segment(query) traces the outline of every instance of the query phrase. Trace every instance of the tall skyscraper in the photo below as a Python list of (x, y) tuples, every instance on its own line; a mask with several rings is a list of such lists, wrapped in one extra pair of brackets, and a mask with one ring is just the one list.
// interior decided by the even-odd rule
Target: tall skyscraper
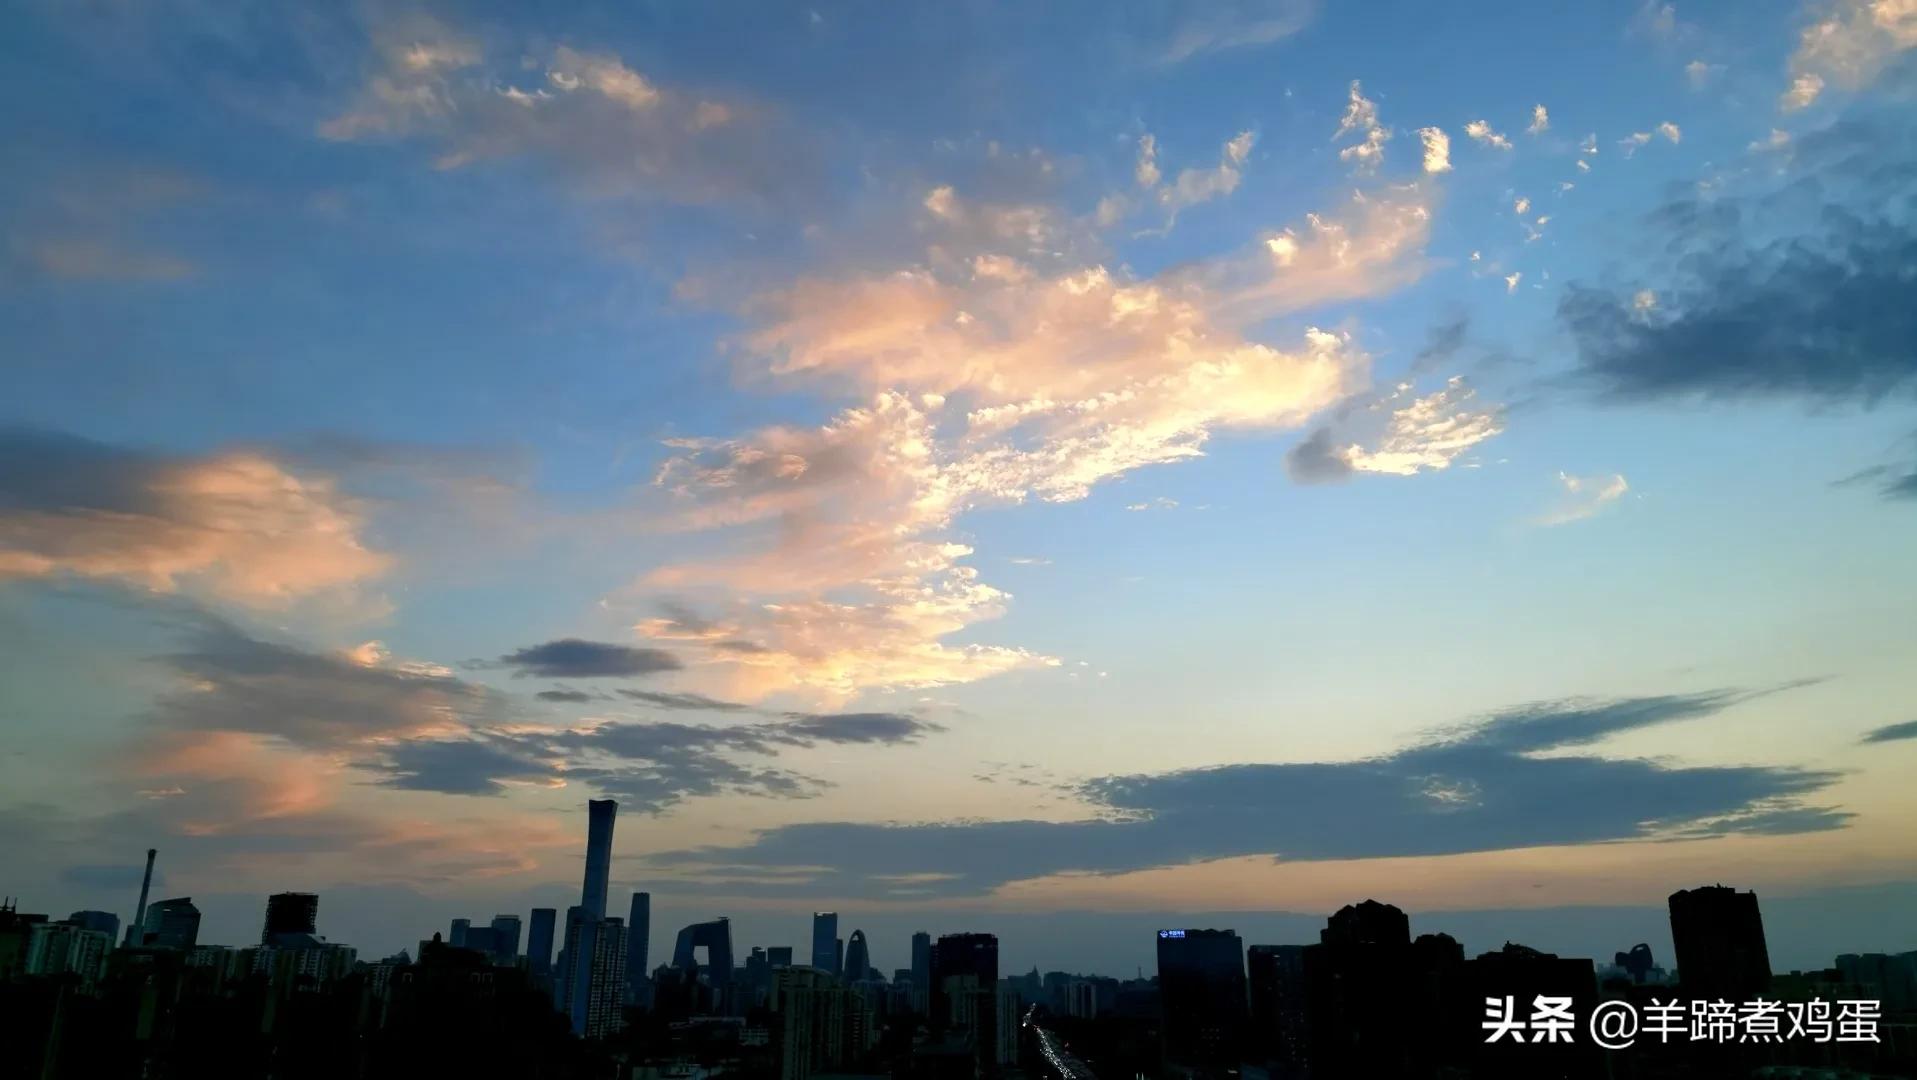
[(470, 933), (470, 919), (464, 918), (454, 918), (450, 924), (447, 943), (456, 948), (468, 948)]
[(626, 968), (627, 998), (629, 1003), (640, 1005), (648, 1004), (646, 991), (649, 985), (649, 966), (650, 894), (641, 890), (632, 894), (627, 925), (628, 940)]
[(197, 943), (201, 914), (190, 898), (176, 898), (155, 902), (147, 907), (142, 932), (142, 943), (147, 947), (190, 951)]
[(589, 816), (589, 833), (581, 900), (581, 906), (590, 917), (596, 919), (605, 919), (611, 857), (612, 842), (617, 803), (613, 800), (592, 800), (588, 802)]
[(282, 934), (316, 934), (316, 922), (318, 899), (316, 894), (287, 892), (272, 895), (268, 898), (261, 938), (261, 944), (272, 944), (276, 936)]
[[(580, 904), (568, 910), (564, 951), (561, 955), (559, 989), (555, 1002), (568, 1015), (575, 1033), (584, 1036), (593, 1028), (605, 1033), (608, 1023), (616, 1024), (627, 990), (625, 983), (627, 932), (622, 920), (605, 918), (614, 824), (618, 804), (612, 800), (591, 800), (585, 870)], [(603, 998), (609, 984), (613, 1003), (608, 1007)], [(616, 941), (616, 965), (607, 960)], [(609, 1007), (612, 1020), (605, 1020)]]
[(518, 958), (522, 927), (521, 920), (517, 915), (499, 914), (493, 917), (490, 926), (494, 938), (493, 942), (495, 961), (503, 966), (513, 966)]
[(995, 1076), (998, 1068), (996, 1011), (998, 979), (998, 944), (995, 935), (976, 933), (942, 935), (932, 947), (930, 957), (931, 1000), (928, 1019), (934, 1037), (959, 1042), (973, 1052), (974, 1076)]
[(862, 930), (855, 929), (851, 934), (845, 953), (843, 976), (848, 982), (862, 981), (871, 975), (871, 965), (867, 940)]
[(1235, 1067), (1243, 1057), (1247, 997), (1242, 943), (1235, 931), (1207, 929), (1167, 929), (1158, 931), (1157, 948), (1159, 984), (1163, 1002), (1165, 1055), (1169, 1061), (1187, 1065)]
[(913, 1009), (923, 1015), (929, 1007), (931, 938), (928, 932), (920, 931), (913, 934), (911, 940), (911, 978), (914, 996)]
[(1771, 974), (1761, 915), (1755, 894), (1717, 885), (1676, 892), (1669, 897), (1669, 911), (1676, 957), (1678, 983), (1691, 999), (1726, 999), (1734, 1002), (1752, 999), (1769, 989)]
[(555, 908), (533, 908), (532, 912), (527, 945), (527, 953), (530, 971), (535, 975), (549, 974), (551, 970), (556, 914)]
[(811, 966), (833, 975), (838, 974), (838, 939), (837, 914), (833, 912), (815, 912), (813, 916), (812, 933)]

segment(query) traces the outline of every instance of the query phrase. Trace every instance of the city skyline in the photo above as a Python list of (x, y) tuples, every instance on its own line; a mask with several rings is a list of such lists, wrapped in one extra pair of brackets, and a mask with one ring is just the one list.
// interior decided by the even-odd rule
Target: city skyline
[(736, 951), (774, 942), (835, 970), (855, 934), (882, 973), (911, 965), (910, 936), (1002, 927), (1003, 962), (1123, 974), (1149, 961), (1153, 925), (1228, 926), (1260, 945), (1369, 896), (1486, 952), (1502, 925), (1549, 952), (1598, 958), (1650, 941), (1669, 893), (1722, 882), (1763, 896), (1774, 966), (1823, 964), (1838, 922), (1903, 949), (1917, 933), (1917, 564), (1917, 333), (1907, 296), (1917, 249), (1917, 14), (1894, 0), (1777, 0), (1486, 7), (1239, 0), (1214, 4), (833, 6), (242, 5), (171, 1), (134, 10), (29, 2), (0, 15), (0, 89), (37, 107), (0, 118), (0, 374), (0, 865), (34, 910), (110, 912), (139, 934), (143, 853), (158, 849), (149, 902), (191, 901), (203, 941), (260, 941), (265, 896), (319, 896), (339, 939), (381, 956), (462, 918), (483, 940), (535, 931), (623, 961), (673, 957), (679, 928), (727, 917)]

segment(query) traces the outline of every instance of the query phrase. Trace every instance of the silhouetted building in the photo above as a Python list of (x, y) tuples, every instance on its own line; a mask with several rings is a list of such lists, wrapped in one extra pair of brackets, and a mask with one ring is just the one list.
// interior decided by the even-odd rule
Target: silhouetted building
[(979, 933), (941, 935), (930, 951), (930, 999), (928, 1019), (934, 1042), (952, 1051), (963, 1050), (971, 1055), (977, 1076), (995, 1075), (997, 1068), (996, 996), (998, 981), (998, 943), (995, 935)]
[(625, 966), (627, 950), (627, 930), (621, 919), (614, 917), (590, 923), (593, 929), (590, 953), (581, 953), (588, 961), (584, 1000), (574, 1011), (577, 1033), (589, 1038), (603, 1038), (623, 1029), (623, 1004), (625, 992)]
[(468, 948), (471, 929), (471, 920), (466, 918), (456, 918), (451, 921), (447, 940), (447, 944), (455, 948)]
[(533, 976), (550, 975), (554, 942), (556, 911), (551, 908), (533, 908), (531, 912), (531, 918), (527, 944), (528, 967)]
[(142, 932), (142, 943), (145, 947), (189, 951), (196, 945), (201, 918), (201, 914), (190, 898), (175, 898), (155, 902), (147, 907)]
[(871, 972), (871, 967), (868, 943), (863, 931), (855, 929), (851, 935), (846, 948), (844, 965), (842, 975), (849, 982), (856, 982), (866, 979)]
[(647, 1005), (647, 980), (649, 953), (650, 913), (650, 894), (644, 891), (632, 893), (627, 925), (628, 937), (628, 952), (626, 970), (628, 1003)]
[(588, 804), (589, 816), (589, 833), (580, 907), (593, 919), (605, 919), (612, 843), (617, 804), (615, 800), (590, 800)]
[(1162, 996), (1164, 1053), (1169, 1061), (1220, 1073), (1236, 1069), (1243, 1056), (1246, 1012), (1246, 986), (1242, 943), (1235, 931), (1207, 929), (1166, 929), (1158, 931), (1157, 946), (1158, 981)]
[(1254, 1060), (1272, 1063), (1279, 1075), (1301, 1071), (1308, 1062), (1307, 1000), (1305, 974), (1305, 946), (1252, 945), (1247, 951), (1247, 975), (1249, 1002), (1248, 1046)]
[(496, 963), (501, 966), (514, 966), (518, 959), (522, 925), (518, 915), (498, 914), (493, 917), (490, 926), (493, 938), (493, 953)]
[(1630, 979), (1635, 984), (1641, 985), (1651, 980), (1653, 972), (1657, 970), (1650, 945), (1643, 943), (1639, 943), (1626, 952), (1615, 953), (1615, 963)]
[(837, 914), (833, 912), (814, 912), (812, 925), (811, 966), (832, 975), (838, 974), (837, 957)]
[(829, 972), (810, 967), (783, 967), (773, 971), (770, 1001), (774, 1016), (773, 1035), (778, 1055), (779, 1080), (806, 1080), (815, 1074), (837, 1071), (847, 1062), (849, 1043), (862, 1042), (861, 1034), (853, 1030), (857, 1022), (848, 1013), (856, 1007), (856, 997), (838, 985)]
[[(1318, 944), (1306, 948), (1303, 959), (1306, 995), (1307, 1050), (1313, 1076), (1403, 1076), (1458, 1050), (1419, 1037), (1412, 1026), (1419, 1018), (1443, 1015), (1443, 999), (1432, 989), (1444, 981), (1445, 972), (1430, 969), (1450, 966), (1452, 980), (1463, 961), (1461, 948), (1448, 938), (1421, 939), (1422, 947), (1414, 950), (1405, 913), (1391, 905), (1368, 900), (1342, 908), (1328, 919)], [(1475, 1020), (1469, 1014), (1456, 1018), (1466, 1034), (1476, 1034)]]
[(108, 954), (114, 945), (112, 934), (85, 928), (70, 922), (42, 922), (30, 926), (25, 963), (25, 973), (35, 975), (76, 975), (83, 986), (92, 987), (105, 975)]
[[(1584, 1028), (1598, 1001), (1595, 968), (1589, 959), (1564, 958), (1508, 942), (1501, 950), (1481, 955), (1467, 963), (1467, 1001), (1482, 1006), (1477, 1024), (1493, 1018), (1489, 1001), (1510, 1002), (1511, 1018), (1522, 1025), (1523, 1042), (1507, 1036), (1492, 1041), (1484, 1030), (1474, 1028), (1470, 1066), (1474, 1077), (1532, 1080), (1543, 1078), (1593, 1078), (1605, 1076), (1605, 1059)], [(1562, 999), (1569, 1002), (1560, 1019), (1569, 1018), (1563, 1039), (1540, 1028), (1538, 998)]]
[(272, 944), (278, 934), (315, 934), (318, 900), (316, 894), (287, 892), (268, 896), (261, 938), (261, 944)]
[(1881, 1001), (1886, 1011), (1906, 1011), (1917, 1008), (1917, 950), (1898, 954), (1869, 953), (1865, 954), (1840, 954), (1836, 959), (1836, 968), (1845, 982), (1864, 987)]
[(791, 946), (773, 946), (766, 949), (768, 963), (773, 967), (789, 967), (793, 965), (793, 951)]
[[(734, 966), (729, 919), (720, 918), (708, 922), (692, 924), (682, 929), (677, 936), (672, 964), (673, 968), (686, 974), (687, 979), (710, 988), (712, 1011), (725, 1012)], [(697, 950), (701, 948), (706, 949), (706, 964), (698, 963)]]
[(913, 1008), (922, 1015), (929, 1009), (931, 938), (928, 932), (920, 931), (913, 934), (911, 940), (911, 979), (914, 993)]
[(70, 924), (88, 930), (105, 934), (111, 939), (117, 941), (119, 936), (120, 922), (118, 915), (110, 912), (90, 910), (74, 911), (65, 921)]
[(1717, 885), (1680, 891), (1668, 897), (1678, 980), (1689, 998), (1721, 998), (1734, 1002), (1749, 1000), (1769, 989), (1771, 970), (1756, 894)]

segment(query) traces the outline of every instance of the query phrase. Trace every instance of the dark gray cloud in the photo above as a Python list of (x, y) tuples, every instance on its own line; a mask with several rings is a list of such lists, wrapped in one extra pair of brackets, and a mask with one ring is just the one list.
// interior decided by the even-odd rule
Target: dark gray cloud
[(804, 742), (814, 741), (844, 744), (855, 743), (901, 743), (915, 741), (926, 734), (943, 731), (942, 726), (907, 715), (892, 713), (842, 713), (838, 714), (787, 714), (791, 721), (780, 728), (790, 738)]
[(1780, 187), (1730, 196), (1688, 189), (1649, 216), (1649, 232), (1661, 240), (1666, 269), (1622, 286), (1573, 285), (1562, 295), (1557, 313), (1578, 347), (1578, 379), (1610, 399), (1801, 399), (1868, 403), (1917, 391), (1917, 305), (1911, 304), (1917, 241), (1910, 191), (1917, 188), (1917, 126), (1901, 116), (1850, 119), (1798, 139)]
[(568, 782), (585, 784), (639, 812), (659, 813), (689, 798), (719, 795), (807, 798), (826, 788), (824, 781), (787, 769), (741, 762), (739, 757), (775, 758), (785, 751), (821, 745), (906, 745), (944, 728), (903, 714), (877, 713), (828, 714), (793, 713), (774, 720), (709, 726), (668, 721), (625, 721), (545, 731), (477, 731), (462, 739), (408, 741), (387, 748), (362, 767), (380, 775), (385, 786), (467, 795), (496, 795), (512, 782)]
[[(1849, 487), (1866, 486), (1874, 488), (1881, 497), (1888, 500), (1917, 500), (1917, 460), (1905, 459), (1891, 463), (1877, 464), (1860, 470), (1833, 482), (1832, 487)], [(1913, 432), (1897, 442), (1904, 447), (1917, 448), (1917, 432)]]
[(399, 737), (444, 726), (449, 718), (476, 726), (505, 717), (505, 705), (494, 692), (429, 667), (359, 663), (344, 655), (315, 653), (288, 644), (260, 639), (212, 616), (200, 616), (189, 648), (156, 658), (190, 687), (158, 698), (151, 717), (167, 729), (186, 731), (231, 731), (273, 736), (308, 749), (332, 749), (382, 737)]
[(34, 511), (55, 512), (101, 511), (146, 514), (159, 513), (160, 506), (152, 491), (153, 482), (160, 478), (167, 459), (115, 447), (74, 436), (22, 427), (0, 427), (0, 512)]
[(1880, 727), (1869, 732), (1860, 740), (1864, 743), (1878, 743), (1917, 739), (1917, 720)]
[(1079, 786), (1095, 815), (1079, 821), (1010, 821), (912, 824), (808, 823), (769, 829), (744, 846), (684, 849), (654, 859), (695, 873), (703, 865), (831, 868), (789, 885), (763, 885), (764, 891), (852, 896), (893, 894), (904, 879), (918, 892), (973, 896), (1014, 881), (1065, 872), (1116, 873), (1195, 861), (1254, 855), (1300, 860), (1436, 855), (1550, 845), (1833, 829), (1845, 824), (1847, 812), (1807, 802), (1839, 779), (1835, 772), (1774, 766), (1680, 766), (1654, 761), (1565, 754), (1565, 750), (1646, 726), (1712, 716), (1754, 695), (1752, 691), (1724, 690), (1701, 694), (1539, 704), (1508, 710), (1389, 755), (1351, 762), (1250, 764), (1094, 779)]
[(621, 696), (641, 703), (666, 709), (732, 712), (749, 711), (750, 707), (742, 704), (723, 701), (694, 693), (656, 692), (622, 688), (617, 691)]
[(602, 699), (597, 695), (584, 691), (565, 689), (556, 689), (540, 691), (534, 695), (539, 700), (558, 703), (585, 703)]
[(1285, 455), (1284, 464), (1288, 477), (1295, 482), (1306, 484), (1339, 482), (1348, 478), (1354, 470), (1342, 453), (1346, 447), (1336, 436), (1331, 427), (1321, 427), (1294, 445)]
[(519, 649), (499, 658), (498, 665), (516, 670), (517, 675), (553, 678), (632, 677), (681, 670), (682, 664), (670, 653), (657, 649), (565, 638)]
[(456, 794), (483, 795), (499, 794), (506, 790), (505, 780), (546, 781), (557, 778), (558, 759), (528, 751), (521, 745), (484, 738), (465, 739), (413, 740), (399, 743), (386, 752), (380, 760), (361, 766), (385, 775), (380, 784), (396, 788)]

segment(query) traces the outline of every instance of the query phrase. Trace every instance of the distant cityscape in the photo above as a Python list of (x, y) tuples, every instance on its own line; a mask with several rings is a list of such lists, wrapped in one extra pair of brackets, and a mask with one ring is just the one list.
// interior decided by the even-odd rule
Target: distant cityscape
[[(651, 967), (651, 894), (634, 891), (622, 916), (607, 914), (616, 802), (590, 801), (584, 877), (578, 905), (454, 920), (410, 949), (375, 961), (319, 934), (321, 896), (287, 891), (266, 897), (257, 944), (201, 944), (199, 911), (190, 897), (149, 898), (157, 852), (150, 850), (133, 919), (90, 909), (58, 919), (0, 904), (0, 1075), (40, 1077), (510, 1076), (696, 1080), (724, 1076), (812, 1080), (841, 1077), (1265, 1080), (1359, 1077), (1917, 1077), (1917, 951), (1840, 954), (1826, 970), (1773, 972), (1756, 895), (1717, 883), (1676, 891), (1669, 899), (1675, 965), (1668, 969), (1640, 942), (1604, 961), (1558, 956), (1512, 943), (1470, 959), (1448, 934), (1412, 935), (1404, 911), (1368, 898), (1331, 914), (1316, 943), (1248, 945), (1231, 929), (1159, 929), (1156, 974), (1128, 979), (1054, 971), (1002, 975), (997, 937), (987, 932), (916, 932), (910, 939), (910, 966), (882, 973), (863, 930), (843, 931), (836, 912), (814, 912), (808, 951), (753, 945), (739, 962), (726, 917), (679, 928), (668, 962)], [(1680, 1020), (1626, 1049), (1600, 1044), (1600, 1014)], [(1521, 1012), (1538, 1018), (1526, 1037)]]

